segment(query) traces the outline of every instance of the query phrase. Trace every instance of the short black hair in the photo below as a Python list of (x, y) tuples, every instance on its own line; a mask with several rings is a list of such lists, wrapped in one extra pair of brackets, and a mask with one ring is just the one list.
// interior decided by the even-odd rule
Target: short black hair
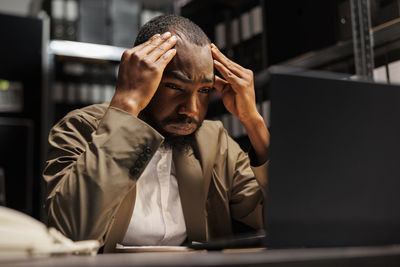
[(179, 36), (181, 34), (190, 42), (194, 44), (199, 46), (203, 46), (211, 43), (209, 39), (202, 29), (192, 21), (187, 18), (181, 16), (175, 15), (164, 15), (158, 16), (152, 19), (141, 27), (135, 41), (134, 46), (140, 45), (148, 40), (149, 38), (158, 33), (161, 34), (168, 31), (174, 31), (175, 34)]

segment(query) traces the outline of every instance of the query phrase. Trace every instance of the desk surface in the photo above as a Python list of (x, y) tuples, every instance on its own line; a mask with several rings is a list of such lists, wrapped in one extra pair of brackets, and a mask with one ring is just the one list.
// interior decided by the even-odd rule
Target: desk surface
[(0, 265), (13, 266), (124, 266), (284, 266), (295, 267), (306, 266), (377, 266), (400, 266), (400, 245), (394, 246), (370, 247), (329, 248), (309, 249), (294, 249), (257, 251), (253, 252), (246, 251), (196, 252), (156, 253), (134, 253), (112, 254), (102, 254), (95, 256), (69, 256), (31, 259), (15, 261), (1, 262)]

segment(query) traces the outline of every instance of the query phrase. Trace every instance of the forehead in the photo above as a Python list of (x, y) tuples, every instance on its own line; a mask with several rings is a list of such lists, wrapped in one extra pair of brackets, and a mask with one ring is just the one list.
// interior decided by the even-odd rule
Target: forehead
[(175, 46), (177, 52), (175, 56), (167, 66), (164, 73), (168, 75), (168, 73), (174, 72), (175, 73), (177, 72), (192, 80), (202, 79), (201, 80), (207, 79), (212, 80), (214, 75), (213, 59), (212, 57), (211, 50), (209, 45), (201, 46), (196, 45), (178, 36), (178, 40)]

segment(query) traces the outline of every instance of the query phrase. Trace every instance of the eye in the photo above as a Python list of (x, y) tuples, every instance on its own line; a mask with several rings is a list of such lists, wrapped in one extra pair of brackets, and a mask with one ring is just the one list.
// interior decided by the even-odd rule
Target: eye
[(170, 83), (166, 83), (165, 86), (174, 90), (182, 91), (183, 90), (180, 86)]
[(211, 92), (212, 88), (210, 87), (203, 87), (205, 88), (201, 88), (198, 92), (208, 94)]

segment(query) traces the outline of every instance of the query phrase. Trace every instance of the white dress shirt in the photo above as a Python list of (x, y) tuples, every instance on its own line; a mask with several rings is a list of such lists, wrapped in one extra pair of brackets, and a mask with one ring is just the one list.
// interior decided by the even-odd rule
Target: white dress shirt
[(158, 149), (146, 168), (138, 180), (136, 186), (136, 199), (133, 214), (126, 234), (122, 243), (124, 245), (181, 245), (186, 238), (186, 229), (177, 182), (175, 175), (174, 165), (172, 159), (172, 150), (163, 147)]

